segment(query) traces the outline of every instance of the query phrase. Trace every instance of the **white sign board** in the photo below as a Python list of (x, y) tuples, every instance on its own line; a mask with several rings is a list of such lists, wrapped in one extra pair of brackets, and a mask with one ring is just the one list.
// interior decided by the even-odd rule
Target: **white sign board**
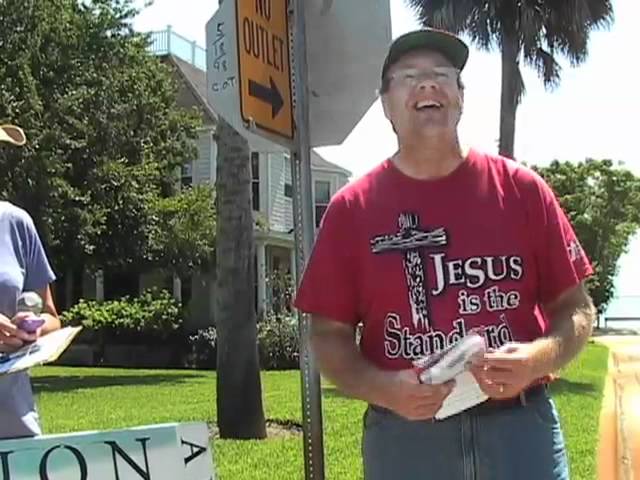
[(390, 0), (306, 0), (305, 5), (307, 44), (307, 59), (309, 72), (310, 136), (312, 147), (335, 145), (343, 142), (377, 98), (377, 90), (380, 85), (380, 75), (383, 62), (392, 39), (390, 12)]
[(186, 423), (148, 426), (122, 430), (98, 432), (84, 432), (62, 435), (52, 435), (26, 439), (0, 441), (0, 480), (215, 480), (212, 452), (209, 445), (208, 429), (206, 423)]
[(280, 152), (289, 151), (291, 144), (291, 140), (259, 130), (242, 119), (240, 98), (241, 94), (241, 88), (239, 66), (236, 0), (228, 0), (223, 2), (206, 26), (207, 78), (207, 100), (215, 112), (221, 116), (242, 135), (247, 139), (252, 150), (264, 152)]

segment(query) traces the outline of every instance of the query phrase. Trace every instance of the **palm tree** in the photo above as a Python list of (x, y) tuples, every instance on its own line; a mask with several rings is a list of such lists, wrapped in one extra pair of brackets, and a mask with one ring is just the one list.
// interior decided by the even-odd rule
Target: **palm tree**
[[(251, 165), (248, 141), (220, 116), (216, 128), (216, 138), (218, 150), (216, 170), (216, 202), (217, 220), (216, 243), (216, 289), (214, 315), (217, 333), (217, 357), (216, 361), (217, 379), (217, 422), (221, 438), (246, 439), (266, 439), (266, 425), (263, 406), (257, 339), (257, 323), (254, 284), (255, 273), (254, 258), (255, 251), (253, 214), (251, 194)], [(225, 0), (219, 0), (220, 6)]]
[(254, 294), (254, 238), (251, 193), (250, 152), (247, 140), (220, 117), (217, 127), (217, 139), (218, 151), (216, 173), (217, 228), (216, 237), (216, 277), (215, 316), (217, 332), (217, 414), (219, 431), (222, 438), (246, 439), (264, 439), (266, 435), (257, 345), (257, 328)]
[(525, 88), (519, 66), (520, 58), (535, 69), (546, 87), (551, 90), (559, 85), (561, 69), (557, 59), (558, 54), (567, 58), (573, 67), (582, 64), (588, 56), (588, 42), (591, 31), (598, 28), (610, 26), (614, 18), (611, 0), (496, 0), (490, 1), (468, 0), (407, 0), (408, 4), (414, 9), (421, 24), (458, 33), (466, 33), (475, 45), (487, 51), (499, 46), (502, 56), (502, 80), (499, 153), (513, 158), (514, 147), (516, 110), (525, 92)]

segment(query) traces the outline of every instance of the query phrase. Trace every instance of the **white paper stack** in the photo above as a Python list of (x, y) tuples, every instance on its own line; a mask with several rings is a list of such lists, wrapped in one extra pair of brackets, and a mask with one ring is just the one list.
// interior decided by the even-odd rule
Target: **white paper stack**
[(473, 356), (482, 353), (486, 350), (484, 338), (476, 333), (471, 333), (463, 338), (457, 343), (444, 352), (439, 353), (432, 357), (422, 359), (414, 363), (418, 370), (420, 381), (427, 384), (441, 384), (455, 378), (455, 385), (452, 391), (444, 401), (442, 406), (435, 417), (441, 419), (454, 415), (485, 401), (488, 397), (480, 388), (472, 373), (467, 368)]
[(438, 412), (436, 413), (435, 418), (439, 419), (443, 419), (461, 412), (478, 404), (488, 399), (488, 397), (480, 388), (474, 376), (468, 371), (464, 371), (455, 377), (456, 384), (451, 393), (447, 396)]

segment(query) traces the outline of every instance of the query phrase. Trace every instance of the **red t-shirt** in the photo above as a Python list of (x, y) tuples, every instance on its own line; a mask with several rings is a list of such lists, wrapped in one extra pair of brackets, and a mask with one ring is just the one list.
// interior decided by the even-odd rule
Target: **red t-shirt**
[(436, 180), (418, 180), (404, 175), (389, 159), (363, 177), (349, 184), (334, 196), (325, 214), (295, 300), (295, 306), (303, 311), (353, 325), (363, 324), (361, 350), (364, 356), (382, 369), (409, 368), (411, 360), (439, 351), (454, 343), (472, 328), (483, 327), (487, 346), (496, 348), (510, 341), (529, 341), (544, 335), (550, 326), (540, 306), (550, 302), (592, 273), (592, 268), (568, 220), (548, 185), (532, 170), (511, 160), (471, 150), (463, 163), (447, 176)]

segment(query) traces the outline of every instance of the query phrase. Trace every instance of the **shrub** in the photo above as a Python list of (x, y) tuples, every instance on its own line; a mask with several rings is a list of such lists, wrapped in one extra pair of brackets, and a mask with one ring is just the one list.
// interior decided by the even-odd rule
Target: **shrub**
[(104, 342), (116, 340), (126, 342), (138, 342), (142, 340), (164, 341), (182, 326), (182, 316), (181, 307), (168, 291), (156, 289), (145, 290), (141, 296), (131, 299), (127, 296), (117, 300), (105, 301), (83, 300), (62, 314), (62, 321), (67, 324), (74, 325), (81, 325), (88, 330), (98, 333)]
[(263, 320), (258, 323), (258, 345), (261, 368), (266, 369), (291, 369), (298, 368), (299, 364), (299, 341), (297, 320), (294, 315), (276, 315), (270, 312), (265, 315)]
[(270, 309), (273, 314), (277, 316), (291, 314), (292, 310), (291, 304), (294, 294), (294, 288), (293, 279), (290, 273), (277, 270), (268, 274), (266, 280), (266, 286), (270, 293)]
[(204, 329), (200, 329), (194, 334), (188, 336), (188, 350), (185, 357), (185, 366), (189, 368), (209, 368), (211, 369), (216, 367), (216, 354), (217, 332), (215, 327), (211, 326)]

